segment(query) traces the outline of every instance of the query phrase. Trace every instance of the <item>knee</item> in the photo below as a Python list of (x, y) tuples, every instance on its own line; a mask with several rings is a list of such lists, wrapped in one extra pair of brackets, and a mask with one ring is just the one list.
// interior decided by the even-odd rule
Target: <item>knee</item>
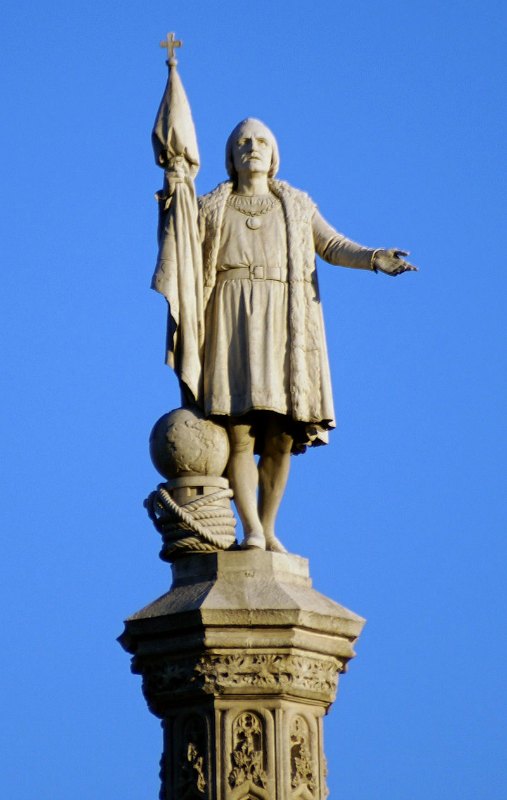
[(229, 426), (229, 438), (231, 454), (234, 455), (246, 453), (253, 453), (254, 447), (254, 439), (248, 426)]
[(279, 432), (270, 436), (266, 436), (264, 454), (273, 458), (280, 459), (289, 456), (292, 450), (293, 440), (292, 436), (284, 432)]

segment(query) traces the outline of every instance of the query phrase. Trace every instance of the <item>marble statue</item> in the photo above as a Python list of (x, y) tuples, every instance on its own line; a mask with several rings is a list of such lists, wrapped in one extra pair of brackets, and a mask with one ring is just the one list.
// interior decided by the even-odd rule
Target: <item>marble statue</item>
[(186, 406), (196, 406), (206, 417), (224, 425), (229, 435), (230, 452), (227, 474), (244, 532), (243, 547), (286, 552), (275, 531), (276, 517), (287, 482), (291, 455), (326, 442), (328, 431), (334, 427), (334, 411), (326, 344), (315, 262), (316, 255), (330, 264), (396, 276), (417, 269), (405, 260), (406, 252), (398, 249), (368, 248), (350, 240), (326, 223), (309, 195), (276, 178), (280, 155), (275, 137), (265, 123), (253, 118), (242, 120), (227, 139), (225, 158), (228, 180), (197, 200), (193, 181), (200, 161), (189, 107), (175, 67), (174, 42), (169, 57), (170, 78), (154, 129), (153, 138), (157, 163), (165, 169), (165, 187), (158, 195), (160, 213), (159, 236), (160, 251), (152, 286), (169, 300), (167, 361), (177, 372)]
[[(160, 797), (209, 800), (326, 800), (329, 794), (323, 740), (323, 719), (335, 699), (340, 677), (347, 669), (366, 620), (313, 588), (307, 558), (287, 553), (275, 533), (276, 516), (287, 480), (291, 455), (326, 442), (334, 414), (325, 336), (315, 265), (316, 254), (331, 264), (395, 275), (415, 269), (400, 250), (368, 249), (348, 239), (326, 223), (307, 194), (277, 179), (279, 160), (277, 141), (264, 123), (246, 118), (235, 127), (226, 143), (227, 180), (199, 199), (194, 184), (200, 161), (190, 108), (175, 66), (174, 50), (182, 44), (170, 33), (167, 38), (169, 77), (152, 135), (156, 163), (164, 170), (164, 186), (159, 193), (159, 253), (152, 286), (168, 300), (166, 360), (179, 378), (183, 407), (166, 412), (155, 424), (150, 435), (150, 452), (155, 468), (164, 479), (145, 501), (146, 511), (162, 539), (161, 560), (171, 563), (173, 580), (170, 590), (128, 618), (119, 642), (132, 656), (132, 672), (142, 676), (143, 693), (151, 712), (162, 721), (163, 749), (160, 761)], [(241, 548), (236, 541), (236, 520), (231, 504), (232, 493), (245, 531)]]

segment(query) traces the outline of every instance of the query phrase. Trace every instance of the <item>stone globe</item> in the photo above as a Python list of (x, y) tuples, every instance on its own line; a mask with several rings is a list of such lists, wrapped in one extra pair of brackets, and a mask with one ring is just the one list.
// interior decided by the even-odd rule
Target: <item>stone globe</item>
[(167, 479), (171, 479), (187, 476), (221, 476), (225, 470), (229, 456), (229, 444), (227, 432), (221, 425), (207, 419), (196, 409), (180, 408), (163, 415), (155, 424), (150, 435), (150, 453), (153, 464), (159, 473)]

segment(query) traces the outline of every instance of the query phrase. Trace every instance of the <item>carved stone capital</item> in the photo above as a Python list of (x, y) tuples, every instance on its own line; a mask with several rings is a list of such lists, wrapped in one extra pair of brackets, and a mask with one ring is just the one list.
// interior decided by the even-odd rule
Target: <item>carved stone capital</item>
[(267, 693), (279, 693), (295, 695), (303, 695), (307, 693), (325, 696), (332, 702), (335, 697), (339, 671), (342, 671), (342, 665), (337, 659), (331, 658), (324, 659), (312, 656), (274, 653), (247, 653), (228, 655), (208, 655), (200, 660), (196, 670), (204, 677), (206, 689), (214, 693), (223, 694), (233, 690), (244, 692), (254, 689)]
[(314, 655), (273, 653), (248, 653), (225, 654), (208, 653), (196, 659), (171, 660), (163, 659), (135, 666), (135, 670), (143, 673), (143, 691), (154, 713), (163, 713), (166, 702), (173, 702), (177, 697), (204, 694), (217, 697), (236, 696), (243, 694), (282, 695), (288, 697), (312, 699), (329, 704), (335, 700), (339, 673), (345, 668), (339, 659), (329, 657), (321, 658)]

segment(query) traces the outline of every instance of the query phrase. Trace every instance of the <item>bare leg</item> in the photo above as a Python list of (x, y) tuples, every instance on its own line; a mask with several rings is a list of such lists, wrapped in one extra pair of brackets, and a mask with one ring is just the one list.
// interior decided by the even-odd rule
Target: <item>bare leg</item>
[(285, 548), (275, 536), (275, 521), (288, 479), (290, 464), (290, 457), (293, 440), (291, 436), (283, 431), (280, 422), (276, 417), (272, 417), (266, 430), (264, 451), (259, 462), (259, 514), (265, 536), (267, 549), (277, 552), (287, 552)]
[(262, 524), (259, 517), (257, 506), (258, 473), (254, 455), (254, 437), (251, 430), (251, 425), (245, 424), (240, 424), (230, 421), (228, 429), (231, 450), (227, 470), (228, 477), (234, 493), (234, 501), (244, 529), (244, 540), (241, 547), (265, 549), (265, 541)]

